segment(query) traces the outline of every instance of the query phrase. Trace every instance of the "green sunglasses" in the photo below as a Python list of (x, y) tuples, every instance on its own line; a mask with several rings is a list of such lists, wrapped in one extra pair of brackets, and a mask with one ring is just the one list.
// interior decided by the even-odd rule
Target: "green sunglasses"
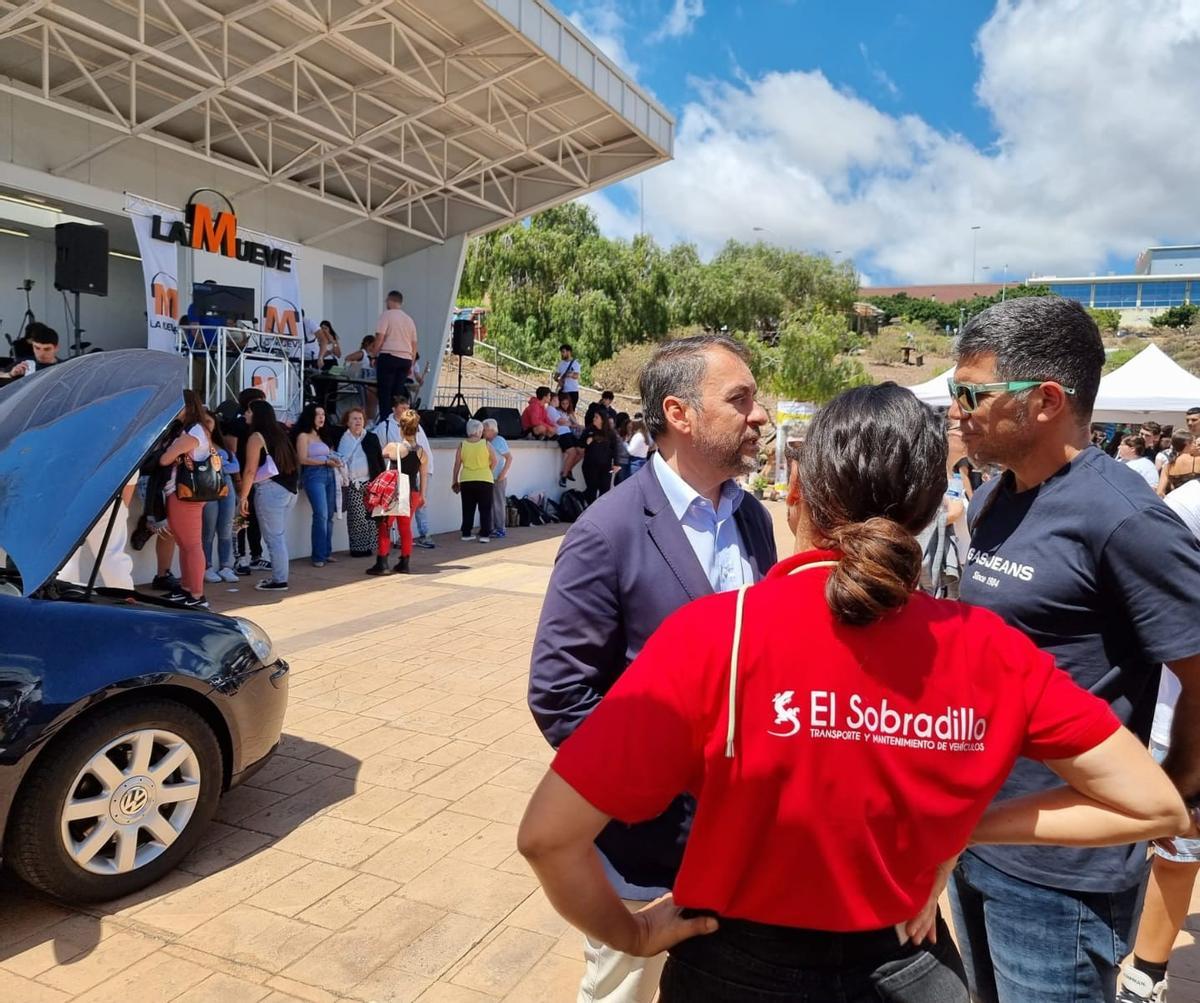
[[(981, 384), (972, 384), (958, 383), (951, 377), (947, 381), (951, 398), (956, 401), (964, 414), (969, 414), (978, 408), (980, 396), (997, 393), (1014, 393), (1031, 389), (1051, 381), (1039, 380), (1019, 380)], [(1074, 395), (1076, 391), (1072, 388), (1060, 387), (1065, 394)]]

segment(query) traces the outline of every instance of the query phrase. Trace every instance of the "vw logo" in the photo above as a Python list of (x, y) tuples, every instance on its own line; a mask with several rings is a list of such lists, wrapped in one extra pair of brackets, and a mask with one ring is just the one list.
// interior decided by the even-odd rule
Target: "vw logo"
[(126, 815), (136, 815), (147, 805), (148, 795), (143, 787), (134, 787), (125, 792), (119, 800), (119, 810)]

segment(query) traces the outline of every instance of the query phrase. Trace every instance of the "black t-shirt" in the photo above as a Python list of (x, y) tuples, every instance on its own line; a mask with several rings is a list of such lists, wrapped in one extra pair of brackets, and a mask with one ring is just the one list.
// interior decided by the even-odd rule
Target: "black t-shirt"
[(614, 464), (615, 456), (615, 445), (612, 437), (589, 427), (583, 434), (582, 438), (585, 451), (583, 465), (589, 469), (601, 470), (609, 468)]
[[(1162, 664), (1200, 653), (1200, 624), (1194, 598), (1200, 590), (1200, 545), (1137, 473), (1090, 446), (1038, 487), (1017, 494), (1010, 473), (985, 483), (974, 497), (970, 510), (972, 537), (961, 582), (961, 599), (993, 610), (1048, 652), (1077, 683), (1108, 700), (1119, 719), (1144, 742), (1148, 742)], [(1094, 849), (1050, 847), (977, 847), (972, 851), (1006, 873), (1035, 883), (1074, 891), (1112, 892), (1131, 887), (1143, 878), (1147, 864), (1144, 844)], [(997, 799), (1004, 799), (1062, 784), (1046, 766), (1020, 758)]]
[(240, 469), (245, 469), (246, 463), (246, 444), (251, 434), (251, 430), (243, 414), (230, 421), (221, 423), (221, 432), (223, 437), (228, 436), (236, 438), (236, 455)]

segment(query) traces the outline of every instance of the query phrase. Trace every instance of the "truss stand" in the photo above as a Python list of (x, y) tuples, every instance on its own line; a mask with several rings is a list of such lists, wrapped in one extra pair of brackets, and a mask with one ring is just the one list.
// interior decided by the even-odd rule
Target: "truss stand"
[(457, 390), (449, 405), (452, 408), (459, 406), (470, 409), (462, 392), (462, 362), (463, 358), (462, 354), (458, 354), (458, 367)]

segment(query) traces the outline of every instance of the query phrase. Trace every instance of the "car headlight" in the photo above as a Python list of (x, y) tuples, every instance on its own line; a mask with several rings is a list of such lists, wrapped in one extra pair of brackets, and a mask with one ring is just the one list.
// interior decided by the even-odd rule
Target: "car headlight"
[(261, 663), (268, 664), (275, 662), (277, 658), (271, 638), (262, 628), (250, 620), (239, 617), (234, 617), (239, 630)]

